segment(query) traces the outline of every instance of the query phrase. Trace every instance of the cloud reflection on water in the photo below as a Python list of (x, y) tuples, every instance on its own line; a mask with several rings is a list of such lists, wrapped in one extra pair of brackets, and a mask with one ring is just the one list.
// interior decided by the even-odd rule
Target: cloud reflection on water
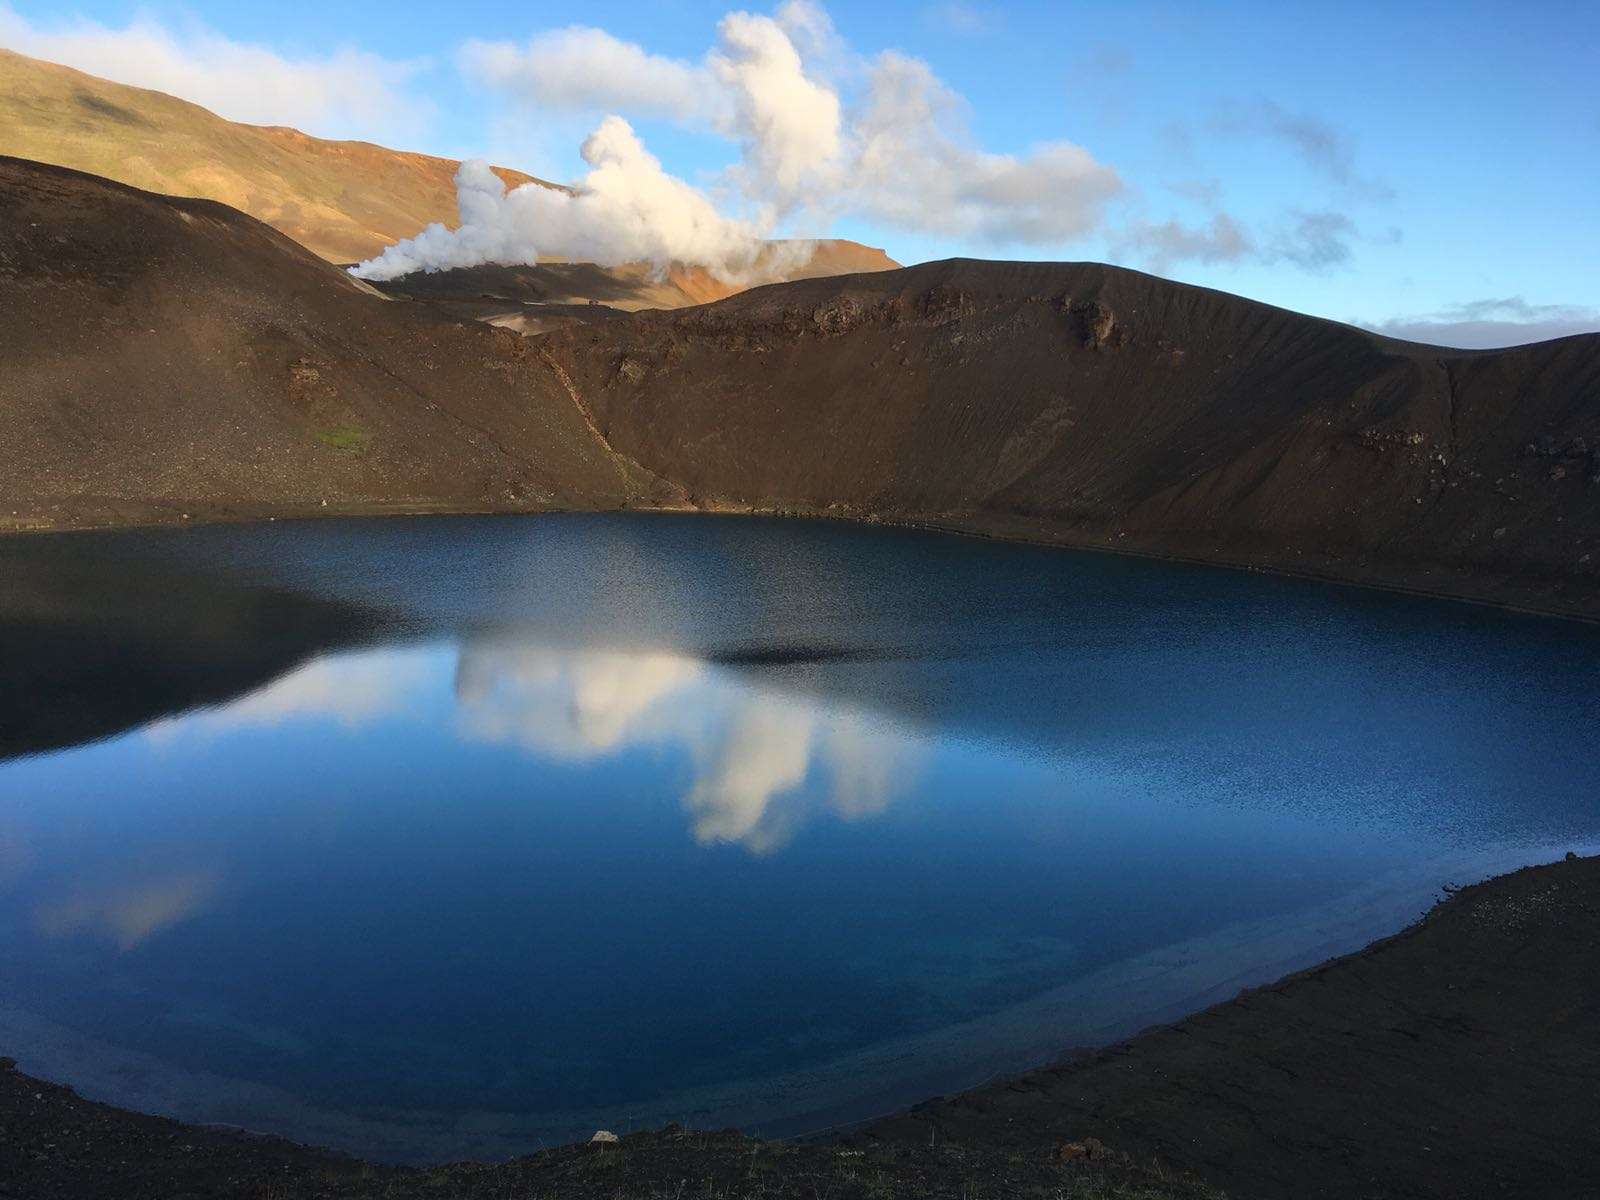
[(60, 937), (81, 931), (107, 937), (123, 952), (129, 951), (160, 931), (191, 918), (201, 912), (217, 890), (218, 878), (213, 870), (204, 867), (183, 869), (151, 878), (134, 879), (86, 888), (36, 906), (33, 914), (35, 927), (46, 936)]
[(479, 740), (517, 743), (543, 755), (571, 761), (585, 760), (646, 740), (655, 741), (693, 734), (695, 721), (683, 707), (661, 704), (666, 697), (686, 691), (703, 680), (706, 666), (694, 659), (663, 652), (613, 652), (563, 653), (539, 646), (485, 639), (464, 645), (458, 654), (454, 688), (464, 732)]
[(411, 656), (379, 653), (319, 657), (277, 678), (261, 688), (227, 704), (153, 722), (144, 728), (144, 736), (160, 744), (182, 735), (202, 732), (216, 734), (246, 729), (272, 727), (291, 720), (325, 719), (351, 730), (403, 712), (423, 681), (423, 665)]
[(683, 798), (695, 839), (702, 843), (735, 843), (758, 855), (780, 848), (819, 803), (846, 820), (877, 814), (910, 785), (920, 752), (909, 734), (858, 713), (824, 709), (817, 703), (768, 691), (688, 657), (662, 652), (563, 652), (509, 641), (482, 640), (464, 645), (458, 659), (456, 690), (462, 734), (480, 740), (517, 743), (536, 753), (568, 761), (586, 761), (641, 746), (673, 747), (687, 752), (695, 775)]
[[(919, 740), (890, 721), (764, 686), (751, 672), (722, 669), (692, 656), (665, 650), (560, 650), (505, 634), (484, 634), (461, 643), (455, 655), (453, 733), (469, 741), (515, 745), (542, 759), (581, 764), (646, 747), (685, 754), (693, 775), (681, 797), (694, 838), (702, 844), (731, 843), (761, 855), (779, 849), (819, 809), (851, 821), (875, 815), (909, 787), (921, 755)], [(432, 681), (427, 654), (380, 651), (319, 657), (232, 703), (152, 723), (144, 734), (162, 747), (188, 735), (217, 736), (269, 728), (294, 720), (319, 720), (349, 731), (396, 719), (414, 719), (428, 707), (421, 693)]]

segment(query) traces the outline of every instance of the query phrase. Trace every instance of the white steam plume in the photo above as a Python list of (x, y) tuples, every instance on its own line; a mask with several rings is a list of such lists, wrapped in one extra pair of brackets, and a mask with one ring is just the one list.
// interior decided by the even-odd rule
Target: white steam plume
[[(1070, 141), (1050, 142), (1017, 156), (985, 152), (966, 135), (963, 101), (921, 61), (890, 50), (870, 61), (847, 55), (823, 9), (808, 0), (790, 0), (772, 17), (732, 11), (718, 25), (718, 43), (697, 63), (663, 58), (600, 30), (576, 28), (540, 35), (527, 44), (473, 43), (462, 53), (461, 64), (488, 85), (556, 109), (615, 109), (666, 118), (689, 128), (714, 131), (739, 146), (739, 160), (721, 180), (752, 220), (724, 217), (703, 193), (664, 172), (621, 117), (609, 116), (583, 145), (589, 171), (569, 193), (528, 185), (506, 193), (482, 164), (465, 164), (458, 178), (463, 225), (456, 231), (434, 226), (356, 269), (370, 279), (487, 263), (525, 265), (544, 255), (613, 266), (636, 261), (703, 266), (723, 280), (746, 282), (780, 273), (805, 251), (763, 249), (762, 240), (782, 221), (822, 227), (837, 214), (857, 214), (907, 231), (1003, 244), (1057, 245), (1095, 231), (1122, 184), (1116, 172)], [(849, 105), (831, 78), (852, 79)]]
[(723, 131), (740, 143), (742, 166), (734, 173), (742, 191), (772, 201), (782, 210), (791, 209), (826, 182), (819, 176), (836, 167), (841, 148), (841, 107), (838, 95), (830, 88), (807, 77), (800, 56), (786, 31), (773, 19), (741, 12), (728, 15), (719, 25), (722, 47), (708, 56), (709, 67), (728, 95), (732, 111)]
[(667, 174), (622, 118), (609, 115), (583, 143), (582, 157), (591, 169), (570, 192), (530, 183), (509, 190), (483, 161), (464, 161), (456, 175), (461, 224), (453, 230), (437, 223), (352, 269), (357, 276), (382, 281), (418, 271), (433, 271), (484, 264), (527, 265), (537, 262), (540, 253), (609, 267), (645, 260), (663, 266), (674, 262), (698, 264), (724, 279), (741, 279), (753, 269), (762, 249), (762, 231), (750, 223), (722, 216), (705, 196), (681, 180)]

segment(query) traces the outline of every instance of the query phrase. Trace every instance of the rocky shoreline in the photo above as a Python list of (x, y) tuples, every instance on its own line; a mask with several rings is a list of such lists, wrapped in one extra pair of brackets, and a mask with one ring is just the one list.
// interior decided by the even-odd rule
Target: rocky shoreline
[(1600, 858), (1571, 858), (1493, 878), (1450, 895), (1414, 926), (1361, 950), (1112, 1046), (852, 1129), (787, 1143), (668, 1128), (594, 1146), (563, 1147), (503, 1163), (414, 1168), (374, 1164), (273, 1138), (180, 1123), (109, 1107), (18, 1072), (8, 1059), (0, 1073), (0, 1197), (378, 1196), (866, 1196), (1387, 1197), (1590, 1196), (1600, 1178)]

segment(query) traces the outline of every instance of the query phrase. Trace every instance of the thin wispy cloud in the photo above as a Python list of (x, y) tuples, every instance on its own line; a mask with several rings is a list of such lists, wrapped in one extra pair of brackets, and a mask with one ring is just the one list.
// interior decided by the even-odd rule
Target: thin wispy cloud
[(1253, 233), (1231, 215), (1218, 209), (1206, 220), (1190, 224), (1176, 219), (1160, 222), (1134, 221), (1119, 233), (1118, 252), (1159, 272), (1184, 263), (1217, 264), (1256, 263), (1266, 265), (1288, 264), (1309, 272), (1320, 272), (1342, 266), (1353, 257), (1352, 243), (1361, 236), (1356, 224), (1343, 214), (1330, 211), (1308, 212), (1289, 209), (1262, 237)]
[(145, 727), (141, 735), (159, 747), (195, 737), (208, 738), (306, 720), (333, 721), (346, 728), (357, 728), (402, 714), (415, 686), (428, 670), (424, 658), (414, 655), (372, 657), (358, 654), (318, 657), (230, 703), (156, 721)]
[(1322, 270), (1340, 265), (1349, 260), (1352, 254), (1350, 242), (1358, 233), (1355, 223), (1341, 213), (1330, 211), (1307, 212), (1296, 211), (1289, 213), (1287, 227), (1277, 234), (1269, 245), (1265, 255), (1267, 261), (1284, 260), (1308, 270)]
[(1600, 333), (1600, 308), (1562, 304), (1533, 304), (1518, 296), (1474, 300), (1427, 313), (1378, 322), (1354, 321), (1380, 333), (1405, 340), (1462, 348), (1492, 348), (1518, 345), (1587, 333)]
[(1122, 252), (1143, 261), (1159, 272), (1181, 263), (1237, 263), (1254, 253), (1253, 243), (1239, 223), (1225, 213), (1217, 212), (1205, 223), (1187, 224), (1175, 219), (1159, 222), (1136, 222), (1125, 229), (1121, 243)]
[(1292, 149), (1305, 165), (1331, 183), (1370, 200), (1385, 200), (1393, 198), (1393, 189), (1385, 182), (1362, 174), (1357, 167), (1355, 146), (1350, 136), (1332, 123), (1311, 113), (1292, 111), (1270, 98), (1258, 98), (1252, 101), (1231, 101), (1224, 103), (1212, 122), (1213, 128), (1224, 133), (1264, 136), (1277, 139)]
[(993, 31), (1001, 19), (999, 12), (992, 6), (971, 3), (964, 0), (944, 0), (944, 2), (931, 4), (923, 10), (922, 17), (925, 24), (942, 33), (969, 36), (985, 34)]
[(1079, 56), (1076, 65), (1078, 73), (1110, 77), (1125, 75), (1133, 68), (1133, 54), (1125, 47), (1109, 43), (1100, 43)]

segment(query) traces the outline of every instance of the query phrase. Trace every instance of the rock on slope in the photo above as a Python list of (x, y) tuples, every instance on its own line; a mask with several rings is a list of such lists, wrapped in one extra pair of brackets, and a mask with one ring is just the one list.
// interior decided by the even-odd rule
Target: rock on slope
[(118, 523), (139, 520), (347, 511), (603, 507), (657, 495), (645, 475), (608, 452), (532, 343), (506, 331), (385, 300), (267, 226), (216, 203), (157, 196), (60, 168), (0, 158), (0, 462), (0, 521), (18, 525)]
[(910, 521), (1054, 541), (1278, 569), (1595, 614), (1600, 570), (1600, 334), (1501, 351), (1461, 352), (1404, 343), (1228, 295), (1103, 265), (956, 261), (894, 271), (765, 287), (706, 306), (545, 335), (613, 448), (680, 484), (702, 507), (775, 509)]

